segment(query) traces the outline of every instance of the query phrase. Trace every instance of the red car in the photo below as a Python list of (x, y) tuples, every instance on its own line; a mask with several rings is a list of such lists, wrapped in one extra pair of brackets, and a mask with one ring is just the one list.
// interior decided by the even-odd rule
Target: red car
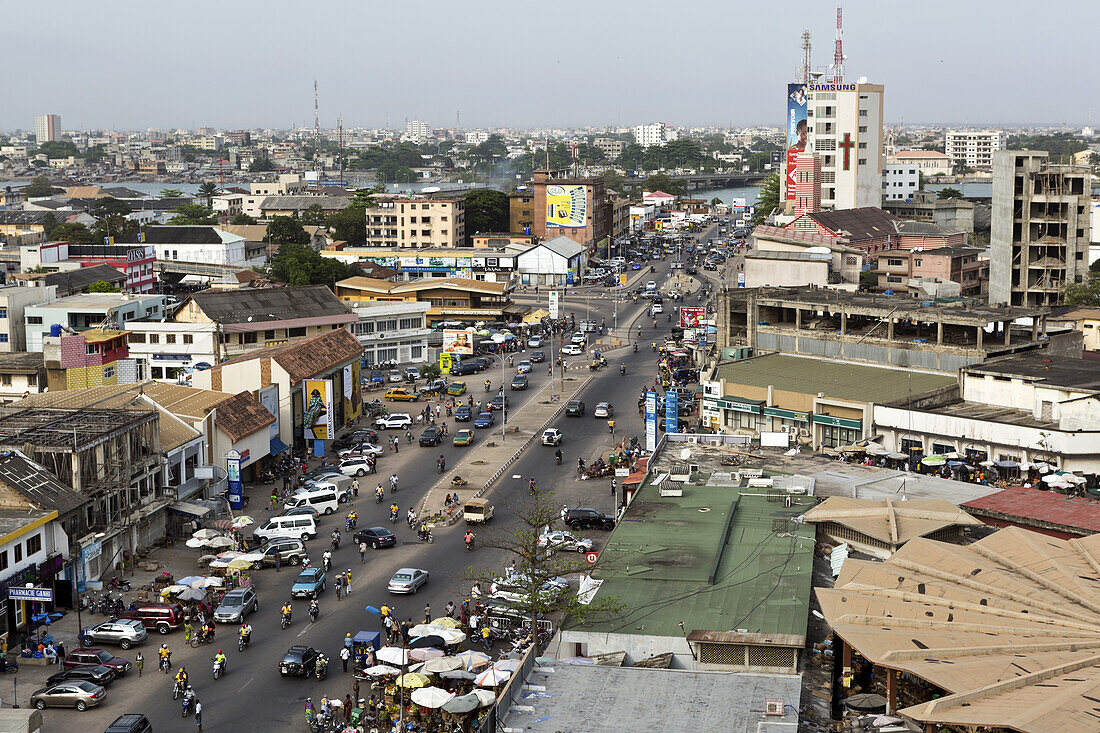
[(131, 662), (123, 658), (114, 656), (105, 649), (97, 648), (80, 648), (72, 652), (65, 658), (63, 666), (67, 669), (86, 666), (102, 665), (115, 670), (120, 677), (125, 675), (133, 666)]

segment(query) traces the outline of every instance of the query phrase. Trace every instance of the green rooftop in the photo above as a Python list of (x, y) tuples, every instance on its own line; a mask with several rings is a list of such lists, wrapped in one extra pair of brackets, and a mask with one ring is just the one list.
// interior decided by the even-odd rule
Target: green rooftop
[(586, 624), (567, 623), (565, 628), (594, 632), (681, 636), (680, 621), (688, 633), (695, 630), (804, 635), (806, 631), (815, 539), (814, 528), (791, 521), (816, 503), (814, 498), (793, 495), (791, 508), (766, 496), (768, 489), (747, 489), (734, 486), (684, 484), (682, 497), (662, 497), (657, 486), (645, 484), (608, 540), (591, 577), (604, 581), (595, 598), (615, 598), (626, 606), (615, 619)]
[(806, 394), (823, 393), (826, 397), (868, 403), (880, 404), (938, 389), (958, 383), (954, 376), (856, 364), (848, 362), (801, 357), (784, 354), (770, 354), (749, 359), (723, 364), (718, 367), (716, 379), (722, 379), (731, 384), (740, 384), (766, 388), (771, 385), (777, 389)]

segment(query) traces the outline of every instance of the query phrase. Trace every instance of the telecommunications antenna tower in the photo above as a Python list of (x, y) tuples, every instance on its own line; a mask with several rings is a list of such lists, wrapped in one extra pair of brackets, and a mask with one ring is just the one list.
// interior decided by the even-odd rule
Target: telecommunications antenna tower
[(834, 59), (830, 67), (833, 73), (832, 80), (835, 83), (843, 83), (844, 73), (843, 65), (846, 58), (842, 49), (842, 7), (837, 7), (836, 34)]
[(811, 35), (809, 30), (804, 30), (802, 36), (802, 43), (803, 57), (800, 78), (802, 83), (808, 85), (811, 81)]

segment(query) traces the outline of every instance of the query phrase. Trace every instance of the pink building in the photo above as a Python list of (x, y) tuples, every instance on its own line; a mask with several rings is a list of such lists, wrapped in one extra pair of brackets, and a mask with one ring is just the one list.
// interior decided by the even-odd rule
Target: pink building
[(907, 280), (915, 278), (932, 278), (959, 283), (961, 287), (961, 295), (970, 297), (981, 296), (988, 280), (989, 261), (979, 259), (980, 249), (962, 246), (953, 246), (934, 249), (895, 249), (875, 253), (876, 265), (872, 272), (877, 275), (878, 281), (876, 289), (881, 291), (905, 289)]
[(802, 214), (821, 210), (821, 158), (811, 153), (800, 153), (795, 156), (793, 175), (795, 182), (795, 192), (793, 212), (797, 214)]

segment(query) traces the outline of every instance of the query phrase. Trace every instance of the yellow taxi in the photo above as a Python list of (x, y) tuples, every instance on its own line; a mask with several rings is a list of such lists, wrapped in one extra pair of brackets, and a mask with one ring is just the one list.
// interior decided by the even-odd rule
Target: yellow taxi
[(462, 429), (455, 433), (453, 440), (453, 446), (471, 446), (474, 440), (475, 432), (469, 429)]
[(467, 386), (465, 382), (457, 381), (449, 384), (446, 391), (447, 394), (453, 396), (458, 396), (464, 394), (467, 390)]
[(390, 388), (386, 394), (386, 399), (393, 401), (416, 401), (418, 398), (418, 394), (414, 391), (410, 391), (404, 388)]

